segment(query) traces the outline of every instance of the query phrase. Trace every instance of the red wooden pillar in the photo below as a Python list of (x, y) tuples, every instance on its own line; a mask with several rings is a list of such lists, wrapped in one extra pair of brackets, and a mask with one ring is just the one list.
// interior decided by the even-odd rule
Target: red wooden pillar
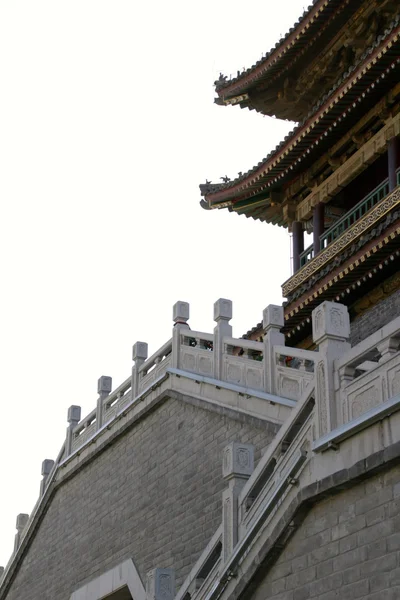
[(304, 250), (304, 232), (302, 224), (300, 221), (295, 221), (292, 223), (293, 245), (293, 272), (300, 270), (300, 255)]
[(393, 191), (397, 185), (397, 181), (396, 170), (400, 165), (400, 141), (398, 137), (392, 137), (388, 142), (388, 168), (389, 188), (389, 192)]
[(315, 205), (313, 213), (313, 241), (314, 257), (320, 252), (321, 248), (320, 237), (324, 232), (324, 212), (325, 206), (322, 202)]

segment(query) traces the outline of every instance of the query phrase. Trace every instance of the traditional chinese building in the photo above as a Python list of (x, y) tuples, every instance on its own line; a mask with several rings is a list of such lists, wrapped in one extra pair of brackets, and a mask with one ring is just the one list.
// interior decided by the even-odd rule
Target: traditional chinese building
[[(267, 115), (298, 122), (291, 133), (271, 152), (250, 170), (233, 180), (217, 185), (209, 184), (200, 186), (204, 199), (202, 206), (209, 209), (226, 208), (230, 211), (288, 229), (292, 235), (293, 274), (282, 286), (285, 318), (284, 333), (289, 344), (311, 347), (310, 316), (313, 309), (324, 300), (342, 302), (350, 308), (353, 341), (358, 341), (400, 312), (399, 240), (400, 164), (400, 51), (398, 3), (388, 0), (371, 1), (359, 0), (315, 1), (286, 36), (256, 64), (229, 80), (222, 75), (216, 83), (217, 103), (223, 106), (235, 105)], [(257, 340), (262, 334), (261, 323), (247, 334)], [(305, 233), (312, 234), (312, 244), (305, 248)]]
[[(93, 411), (82, 417), (79, 405), (69, 406), (66, 434), (57, 457), (43, 460), (39, 496), (31, 512), (17, 515), (14, 550), (6, 567), (0, 569), (0, 600), (308, 600), (397, 600), (400, 596), (400, 330), (398, 281), (399, 217), (399, 65), (400, 5), (384, 0), (316, 0), (280, 43), (259, 63), (229, 82), (222, 75), (217, 84), (218, 103), (233, 104), (300, 122), (278, 148), (247, 174), (223, 185), (201, 186), (208, 208), (224, 208), (289, 229), (293, 236), (293, 276), (283, 284), (286, 306), (266, 306), (261, 323), (244, 338), (233, 337), (231, 300), (220, 298), (214, 303), (214, 332), (195, 331), (189, 327), (189, 304), (179, 301), (174, 305), (172, 336), (150, 356), (145, 341), (133, 345), (133, 367), (126, 380), (113, 389), (111, 376), (100, 376)], [(304, 232), (313, 233), (313, 246), (304, 250)]]

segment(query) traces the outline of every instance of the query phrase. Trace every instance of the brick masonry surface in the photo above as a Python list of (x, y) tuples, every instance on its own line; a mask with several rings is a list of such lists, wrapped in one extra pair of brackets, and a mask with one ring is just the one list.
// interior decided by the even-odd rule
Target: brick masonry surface
[(400, 596), (400, 466), (370, 479), (319, 503), (313, 507), (280, 556), (258, 587), (251, 600), (354, 600), (358, 599), (373, 600), (398, 600)]
[(222, 478), (222, 450), (227, 443), (235, 440), (256, 445), (256, 461), (273, 436), (270, 427), (261, 429), (260, 422), (246, 417), (239, 420), (176, 400), (169, 399), (159, 406), (57, 490), (7, 595), (7, 600), (68, 600), (72, 591), (128, 558), (133, 558), (143, 580), (147, 571), (154, 567), (171, 567), (176, 569), (177, 583), (181, 583), (221, 522), (221, 495), (224, 485)]
[(351, 334), (350, 339), (352, 347), (400, 315), (400, 289), (398, 291), (377, 303), (372, 308), (352, 322), (351, 327)]

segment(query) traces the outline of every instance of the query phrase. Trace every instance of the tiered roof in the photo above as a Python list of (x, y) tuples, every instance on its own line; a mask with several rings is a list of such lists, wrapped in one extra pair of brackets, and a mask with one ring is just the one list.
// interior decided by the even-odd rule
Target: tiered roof
[[(400, 29), (400, 15), (392, 14), (393, 6), (389, 6), (384, 29), (378, 36), (373, 35), (373, 42), (357, 54), (356, 61), (348, 64), (346, 70), (336, 72), (336, 82), (316, 102), (308, 114), (278, 146), (253, 168), (233, 180), (220, 184), (207, 183), (200, 186), (201, 192), (205, 200), (202, 204), (205, 208), (228, 208), (246, 216), (284, 226), (289, 224), (284, 208), (282, 191), (323, 153), (329, 150), (370, 107), (399, 81)], [(230, 82), (220, 82), (217, 87), (219, 98), (226, 97), (235, 90), (242, 90), (256, 77), (266, 77), (265, 73), (270, 69), (283, 68), (285, 54), (301, 51), (301, 44), (315, 44), (316, 22), (319, 30), (341, 10), (342, 18), (349, 18), (350, 4), (353, 9), (371, 7), (371, 3), (360, 0), (327, 0), (315, 2), (307, 11), (288, 35), (261, 62)], [(365, 36), (365, 30), (360, 25), (358, 33), (361, 40), (353, 39), (354, 44), (358, 44)], [(371, 27), (371, 20), (375, 13), (370, 13), (366, 23)], [(386, 5), (388, 0), (382, 0), (378, 3)]]
[(293, 120), (297, 120), (306, 116), (298, 105), (294, 105), (289, 109), (285, 109), (279, 98), (275, 98), (267, 93), (279, 79), (301, 66), (310, 58), (310, 50), (314, 57), (316, 49), (327, 43), (327, 38), (334, 37), (352, 13), (356, 11), (362, 3), (362, 0), (319, 0), (314, 0), (286, 35), (278, 41), (275, 45), (264, 57), (249, 68), (238, 73), (236, 77), (229, 79), (221, 74), (219, 80), (215, 81), (217, 96), (215, 103), (223, 105), (234, 105), (238, 104), (243, 108), (255, 109), (265, 114)]

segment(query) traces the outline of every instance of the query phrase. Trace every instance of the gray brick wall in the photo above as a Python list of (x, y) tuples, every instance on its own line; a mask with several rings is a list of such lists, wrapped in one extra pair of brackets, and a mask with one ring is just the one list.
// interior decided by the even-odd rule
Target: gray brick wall
[(302, 524), (256, 591), (252, 600), (355, 600), (359, 598), (367, 600), (398, 600), (400, 596), (400, 466), (386, 473), (376, 476), (314, 506)]
[(221, 493), (224, 486), (221, 474), (221, 455), (223, 447), (233, 439), (256, 445), (256, 459), (259, 459), (261, 451), (270, 441), (271, 433), (255, 426), (253, 418), (239, 420), (171, 399), (161, 405), (61, 487), (55, 495), (7, 596), (7, 600), (68, 600), (72, 590), (127, 558), (133, 558), (143, 579), (147, 571), (154, 567), (174, 567), (177, 572), (177, 583), (180, 584), (220, 523), (221, 519)]
[(395, 318), (400, 315), (400, 289), (398, 291), (378, 302), (375, 306), (352, 322), (351, 327), (351, 335), (350, 339), (352, 347), (388, 323)]

